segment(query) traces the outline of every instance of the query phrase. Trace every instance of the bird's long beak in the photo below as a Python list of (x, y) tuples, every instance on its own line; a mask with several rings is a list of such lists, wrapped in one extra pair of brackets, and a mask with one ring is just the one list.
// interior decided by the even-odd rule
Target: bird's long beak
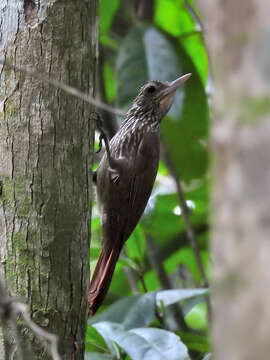
[(169, 83), (169, 92), (172, 92), (176, 90), (176, 89), (190, 78), (192, 74), (190, 73), (188, 73), (184, 75)]
[(169, 97), (171, 97), (178, 88), (180, 86), (184, 83), (191, 77), (191, 73), (188, 73), (184, 75), (169, 83), (168, 82), (168, 87), (167, 87), (160, 92), (159, 97), (160, 100)]
[(160, 102), (160, 106), (165, 108), (169, 106), (169, 104), (171, 104), (173, 97), (173, 96), (175, 92), (178, 88), (180, 86), (185, 82), (191, 77), (191, 73), (188, 73), (184, 75), (169, 83), (168, 82), (168, 86), (165, 89), (161, 90), (159, 94), (158, 93), (158, 98)]

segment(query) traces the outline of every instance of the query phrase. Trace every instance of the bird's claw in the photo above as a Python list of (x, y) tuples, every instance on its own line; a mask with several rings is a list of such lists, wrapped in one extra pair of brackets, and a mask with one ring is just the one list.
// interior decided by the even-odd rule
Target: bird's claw
[(120, 178), (120, 175), (118, 171), (117, 170), (110, 167), (109, 166), (110, 177), (111, 181), (115, 184), (119, 182)]

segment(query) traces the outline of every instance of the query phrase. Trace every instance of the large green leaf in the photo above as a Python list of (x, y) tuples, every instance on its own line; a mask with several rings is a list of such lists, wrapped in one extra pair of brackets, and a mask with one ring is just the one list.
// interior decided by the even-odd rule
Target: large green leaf
[(139, 25), (132, 28), (124, 40), (120, 49), (117, 61), (116, 71), (117, 83), (117, 98), (119, 106), (126, 108), (130, 107), (131, 102), (136, 96), (139, 88), (150, 79), (154, 80), (169, 81), (174, 79), (186, 72), (192, 72), (193, 76), (187, 83), (186, 86), (178, 90), (176, 94), (174, 103), (166, 119), (164, 119), (162, 128), (163, 136), (176, 167), (183, 180), (189, 180), (203, 176), (206, 172), (208, 160), (207, 155), (207, 149), (205, 145), (208, 132), (208, 106), (206, 94), (196, 68), (184, 49), (177, 42), (173, 42), (154, 27), (146, 25)]
[(151, 328), (138, 328), (126, 331), (124, 326), (116, 323), (106, 322), (102, 322), (93, 325), (102, 336), (115, 342), (129, 355), (132, 360), (153, 360), (151, 359), (160, 360), (187, 360), (189, 359), (186, 346), (181, 342), (178, 336), (171, 332), (159, 329)]
[(137, 295), (130, 297), (124, 298), (118, 301), (113, 304), (103, 312), (91, 318), (88, 323), (92, 325), (103, 321), (108, 321), (122, 324), (124, 328), (128, 330), (132, 328), (146, 326), (154, 320), (155, 314), (156, 297), (156, 293), (153, 292), (142, 295)]
[(92, 325), (102, 322), (107, 321), (120, 324), (127, 330), (138, 327), (148, 326), (155, 318), (155, 313), (156, 305), (158, 305), (162, 302), (166, 306), (168, 306), (179, 301), (188, 299), (206, 294), (209, 290), (205, 289), (172, 289), (170, 290), (165, 290), (154, 292), (149, 292), (145, 294), (140, 294), (120, 299), (113, 304), (101, 313), (94, 316), (88, 320), (88, 323)]
[(157, 292), (157, 302), (159, 303), (163, 302), (164, 306), (168, 306), (175, 303), (180, 301), (183, 300), (197, 296), (206, 294), (208, 291), (208, 289), (172, 289), (170, 290), (165, 290)]

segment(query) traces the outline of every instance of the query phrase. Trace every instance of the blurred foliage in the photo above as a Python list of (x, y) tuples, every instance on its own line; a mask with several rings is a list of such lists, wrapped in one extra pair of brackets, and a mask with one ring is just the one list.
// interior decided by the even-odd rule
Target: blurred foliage
[[(88, 321), (85, 359), (210, 359), (211, 348), (208, 338), (208, 319), (205, 290), (200, 289), (203, 280), (195, 256), (186, 234), (186, 227), (174, 182), (165, 161), (161, 159), (158, 174), (152, 194), (140, 223), (127, 242), (122, 256), (117, 265), (109, 293), (99, 313)], [(170, 81), (187, 72), (192, 72), (192, 77), (183, 88), (177, 92), (174, 103), (168, 115), (162, 122), (162, 139), (179, 177), (189, 212), (189, 219), (199, 245), (199, 252), (207, 276), (209, 276), (208, 227), (208, 140), (209, 112), (206, 88), (208, 76), (208, 58), (195, 1), (173, 0), (155, 0), (151, 20), (148, 13), (147, 21), (138, 20), (133, 3), (125, 0), (100, 0), (100, 73), (101, 95), (104, 101), (126, 110), (134, 99), (140, 87), (148, 80)], [(100, 222), (96, 204), (94, 204), (92, 220), (91, 261), (91, 272), (94, 267), (99, 253), (100, 243)], [(119, 125), (122, 119), (115, 119), (109, 113), (106, 120)], [(179, 317), (184, 316), (185, 328), (179, 323)]]

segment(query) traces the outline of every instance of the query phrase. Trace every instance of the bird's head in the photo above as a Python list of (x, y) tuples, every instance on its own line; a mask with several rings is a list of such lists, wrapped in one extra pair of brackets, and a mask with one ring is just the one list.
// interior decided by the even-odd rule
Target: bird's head
[(150, 81), (141, 88), (138, 95), (134, 101), (134, 105), (138, 110), (156, 117), (160, 120), (169, 110), (172, 104), (175, 92), (184, 82), (190, 78), (191, 72), (184, 75), (171, 82)]

